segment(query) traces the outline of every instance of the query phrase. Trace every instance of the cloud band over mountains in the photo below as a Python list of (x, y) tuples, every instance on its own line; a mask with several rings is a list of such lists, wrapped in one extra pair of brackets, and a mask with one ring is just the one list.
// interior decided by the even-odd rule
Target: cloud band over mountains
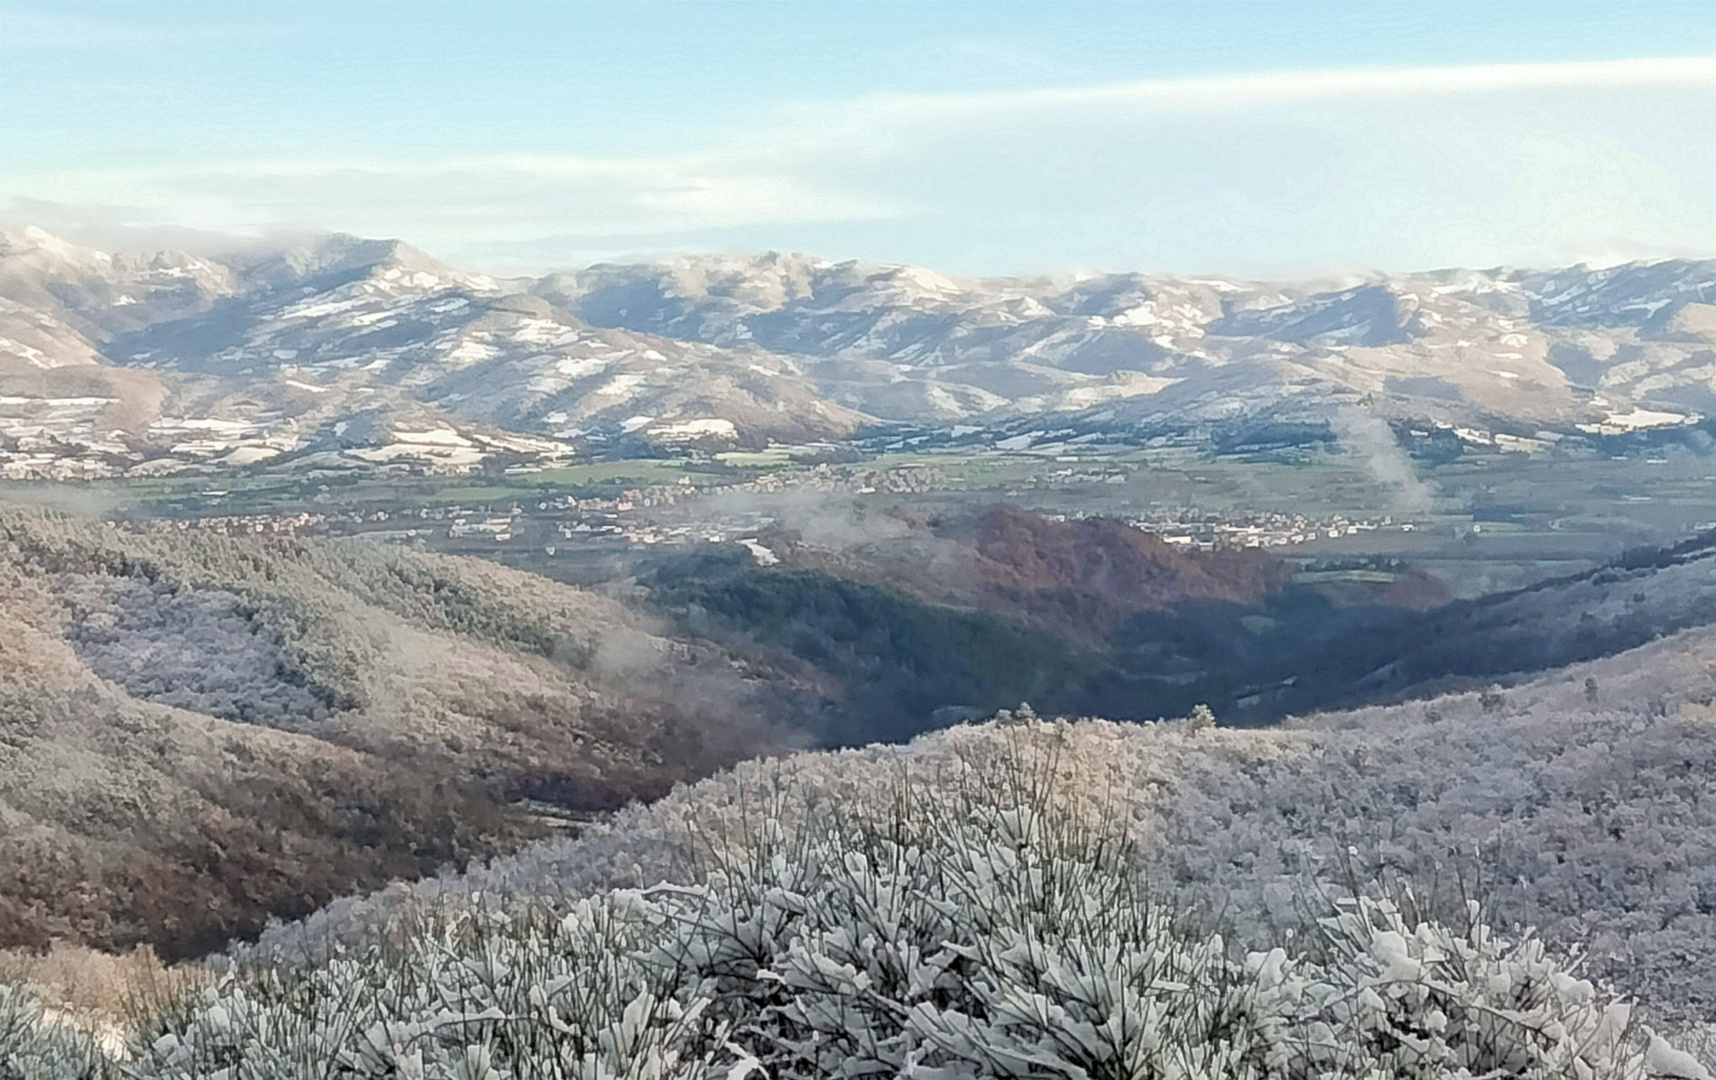
[(0, 215), (99, 240), (102, 230), (172, 225), (248, 236), (333, 230), (414, 237), (458, 261), (500, 271), (539, 270), (603, 257), (690, 248), (799, 248), (927, 262), (978, 274), (1097, 264), (1262, 274), (1403, 266), (1599, 260), (1706, 253), (1716, 248), (1716, 148), (1682, 135), (1716, 122), (1716, 58), (1683, 58), (1266, 72), (988, 93), (878, 94), (760, 109), (720, 130), (679, 130), (677, 146), (624, 155), (563, 152), (547, 132), (541, 145), (498, 153), (442, 144), (431, 133), (388, 148), (332, 145), (314, 152), (176, 154), (42, 166), (22, 157), (0, 167)]

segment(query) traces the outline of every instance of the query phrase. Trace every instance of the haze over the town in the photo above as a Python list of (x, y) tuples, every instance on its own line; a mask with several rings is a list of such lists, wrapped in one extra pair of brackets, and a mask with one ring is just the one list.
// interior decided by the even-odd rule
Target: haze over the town
[(682, 251), (782, 250), (925, 265), (960, 275), (1120, 268), (1273, 277), (1444, 266), (1546, 265), (1703, 255), (1716, 251), (1716, 143), (1686, 133), (1716, 130), (1716, 17), (1703, 5), (1167, 5), (865, 7), (852, 5), (567, 6), (91, 5), (0, 4), (0, 116), (15, 152), (0, 158), (0, 225), (34, 224), (97, 247), (223, 246), (189, 232), (280, 238), (332, 231), (405, 238), (452, 263), (492, 272), (530, 272)]

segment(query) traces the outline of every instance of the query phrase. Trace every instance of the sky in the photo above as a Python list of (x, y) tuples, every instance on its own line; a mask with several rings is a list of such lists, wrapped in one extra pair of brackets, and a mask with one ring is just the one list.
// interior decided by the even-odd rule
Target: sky
[(700, 3), (696, 4), (0, 3), (0, 225), (32, 224), (103, 247), (210, 247), (336, 231), (402, 238), (463, 268), (515, 274), (682, 252), (783, 250), (920, 265), (970, 275), (1109, 270), (1303, 277), (1454, 266), (1538, 266), (1716, 254), (1716, 5), (1631, 3)]

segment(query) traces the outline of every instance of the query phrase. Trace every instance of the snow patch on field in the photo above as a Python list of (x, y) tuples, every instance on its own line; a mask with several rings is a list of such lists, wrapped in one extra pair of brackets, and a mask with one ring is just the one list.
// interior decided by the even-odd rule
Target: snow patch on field
[(687, 420), (651, 428), (648, 434), (666, 441), (686, 441), (708, 437), (733, 438), (737, 433), (736, 425), (732, 421), (720, 418), (700, 418)]
[(1681, 426), (1696, 422), (1701, 418), (1696, 414), (1687, 414), (1639, 408), (1626, 412), (1608, 412), (1603, 421), (1593, 424), (1578, 424), (1579, 430), (1594, 434), (1613, 435), (1648, 429)]

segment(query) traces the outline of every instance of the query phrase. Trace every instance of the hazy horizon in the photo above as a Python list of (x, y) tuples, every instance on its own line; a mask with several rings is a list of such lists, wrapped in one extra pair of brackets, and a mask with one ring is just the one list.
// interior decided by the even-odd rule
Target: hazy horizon
[(1682, 135), (1716, 123), (1716, 15), (1699, 5), (1261, 5), (626, 5), (0, 5), (0, 110), (21, 153), (0, 164), (0, 221), (114, 246), (125, 236), (354, 234), (399, 237), (457, 266), (509, 275), (678, 253), (779, 250), (927, 266), (962, 277), (1120, 269), (1297, 279), (1454, 266), (1601, 264), (1716, 252), (1716, 147)]
[(36, 228), (56, 239), (112, 254), (141, 255), (170, 250), (215, 259), (313, 246), (344, 236), (363, 241), (400, 242), (456, 270), (481, 273), (504, 280), (543, 277), (609, 265), (664, 264), (693, 259), (759, 259), (773, 255), (808, 259), (832, 265), (851, 262), (921, 268), (959, 281), (1020, 280), (1079, 281), (1110, 275), (1133, 273), (1174, 278), (1224, 280), (1262, 285), (1274, 283), (1338, 288), (1384, 277), (1405, 277), (1463, 271), (1481, 272), (1550, 270), (1578, 266), (1595, 271), (1628, 264), (1683, 260), (1716, 261), (1716, 247), (1706, 253), (1588, 259), (1562, 264), (1501, 263), (1488, 265), (1462, 264), (1335, 269), (1284, 274), (1272, 278), (1213, 270), (1176, 271), (1150, 266), (1054, 266), (994, 274), (949, 273), (934, 265), (858, 256), (838, 258), (816, 251), (763, 248), (675, 248), (629, 251), (536, 268), (500, 270), (457, 262), (404, 236), (364, 235), (340, 229), (245, 236), (167, 226), (154, 228), (90, 227), (49, 228), (31, 219), (0, 220), (0, 230), (17, 235)]

